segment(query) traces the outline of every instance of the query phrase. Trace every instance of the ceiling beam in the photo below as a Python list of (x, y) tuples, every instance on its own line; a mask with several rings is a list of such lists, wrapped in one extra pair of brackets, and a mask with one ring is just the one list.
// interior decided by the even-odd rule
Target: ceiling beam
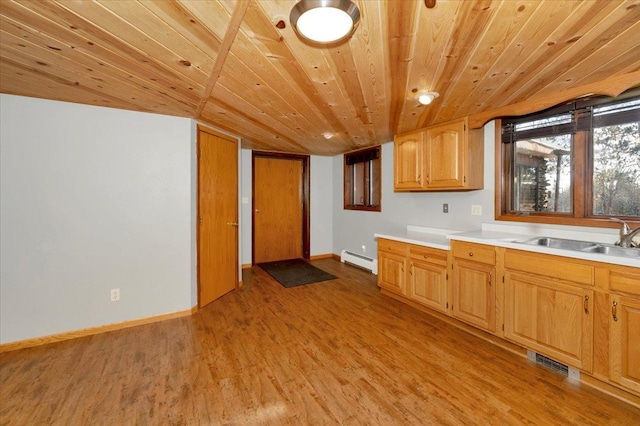
[(196, 119), (200, 117), (220, 75), (229, 52), (238, 32), (248, 8), (253, 0), (238, 1), (235, 7), (228, 26), (212, 71), (208, 82), (206, 86), (195, 115)]

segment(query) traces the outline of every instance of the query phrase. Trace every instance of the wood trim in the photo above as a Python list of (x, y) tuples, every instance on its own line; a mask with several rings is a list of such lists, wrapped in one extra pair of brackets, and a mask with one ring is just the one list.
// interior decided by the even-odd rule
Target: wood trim
[(302, 190), (303, 220), (302, 219), (303, 259), (310, 259), (310, 156), (305, 154), (297, 154), (277, 152), (259, 151), (252, 151), (252, 227), (252, 265), (255, 265), (255, 245), (254, 241), (255, 229), (255, 173), (253, 173), (255, 169), (255, 158), (275, 158), (297, 160), (302, 161), (302, 180), (303, 188)]
[(242, 264), (242, 269), (248, 269), (252, 268), (253, 265), (250, 263), (248, 264)]
[(569, 101), (587, 94), (597, 94), (606, 95), (614, 97), (619, 95), (624, 91), (640, 84), (640, 71), (636, 71), (625, 74), (616, 76), (594, 83), (553, 93), (549, 95), (535, 96), (528, 98), (527, 100), (470, 116), (468, 123), (471, 128), (479, 128), (489, 121), (498, 117), (509, 116), (519, 116), (538, 111), (541, 111), (558, 104)]
[(0, 353), (44, 345), (52, 343), (114, 331), (133, 327), (192, 315), (198, 311), (197, 305), (188, 310), (179, 311), (155, 316), (89, 328), (66, 332), (2, 344), (0, 346)]
[(332, 256), (333, 259), (339, 262), (341, 262), (341, 258), (340, 255), (333, 253)]
[(331, 253), (326, 253), (328, 254), (323, 254), (310, 256), (309, 260), (317, 260), (321, 259), (334, 258), (335, 255)]
[(502, 146), (501, 137), (502, 119), (495, 119), (494, 138), (495, 145), (494, 150), (494, 170), (495, 174), (494, 176), (495, 180), (494, 185), (494, 219), (498, 219), (501, 215), (503, 208), (501, 194), (505, 191), (504, 184), (504, 164), (502, 158)]
[(580, 379), (580, 383), (593, 388), (629, 404), (640, 409), (640, 397), (624, 390), (618, 388), (586, 373), (582, 373)]

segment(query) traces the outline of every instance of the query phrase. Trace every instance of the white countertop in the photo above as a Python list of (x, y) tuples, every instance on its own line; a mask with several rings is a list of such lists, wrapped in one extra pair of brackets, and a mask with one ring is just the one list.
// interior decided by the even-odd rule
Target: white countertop
[[(450, 240), (456, 240), (534, 252), (543, 253), (567, 257), (640, 268), (640, 259), (627, 258), (595, 253), (551, 248), (543, 246), (528, 245), (519, 243), (518, 241), (525, 241), (537, 236), (543, 236), (556, 237), (546, 232), (542, 234), (524, 234), (508, 232), (501, 230), (494, 230), (495, 226), (487, 226), (480, 230), (468, 231), (464, 232), (444, 229), (412, 226), (392, 228), (373, 235), (377, 238), (383, 238), (429, 247), (446, 250), (450, 250)], [(593, 239), (597, 242), (604, 242), (597, 239)], [(592, 241), (590, 237), (584, 240)], [(563, 238), (566, 236), (557, 236)]]
[(439, 249), (450, 250), (450, 241), (449, 237), (459, 231), (436, 228), (419, 227), (410, 225), (405, 228), (391, 228), (379, 233), (374, 233), (374, 238), (383, 238), (423, 246)]

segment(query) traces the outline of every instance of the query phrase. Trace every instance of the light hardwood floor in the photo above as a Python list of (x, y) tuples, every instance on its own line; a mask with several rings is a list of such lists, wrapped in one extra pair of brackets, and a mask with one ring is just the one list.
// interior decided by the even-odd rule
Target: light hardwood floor
[(263, 424), (365, 424), (398, 425), (452, 424), (629, 425), (640, 423), (640, 410), (588, 387), (573, 382), (417, 310), (380, 294), (373, 275), (328, 258), (311, 262), (336, 276), (338, 280), (285, 289), (258, 268), (244, 270), (244, 287), (225, 296), (191, 316), (0, 355), (0, 424), (14, 425), (139, 424), (240, 425)]

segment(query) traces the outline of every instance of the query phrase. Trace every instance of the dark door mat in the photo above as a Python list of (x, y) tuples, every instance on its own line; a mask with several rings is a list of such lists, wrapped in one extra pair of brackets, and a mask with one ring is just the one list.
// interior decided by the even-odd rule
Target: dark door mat
[(288, 260), (261, 263), (257, 265), (270, 275), (285, 287), (289, 288), (301, 285), (336, 279), (337, 277), (326, 272), (316, 267), (301, 259), (292, 259)]

